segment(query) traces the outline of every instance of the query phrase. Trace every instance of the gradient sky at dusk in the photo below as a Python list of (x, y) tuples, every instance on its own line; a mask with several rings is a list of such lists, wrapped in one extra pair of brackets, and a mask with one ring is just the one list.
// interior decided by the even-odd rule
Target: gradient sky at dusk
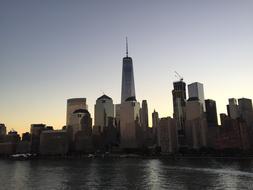
[(247, 0), (141, 0), (86, 0), (45, 0), (41, 1), (31, 0), (0, 0), (0, 7), (0, 123), (5, 123), (9, 129), (13, 128), (19, 132), (29, 131), (31, 123), (45, 123), (59, 129), (65, 124), (66, 116), (66, 99), (74, 97), (86, 97), (90, 112), (93, 114), (95, 101), (103, 92), (113, 98), (115, 104), (120, 102), (121, 84), (122, 59), (125, 55), (125, 35), (129, 40), (129, 55), (133, 58), (136, 92), (139, 101), (147, 98), (150, 114), (155, 108), (161, 116), (167, 116), (172, 115), (172, 85), (175, 80), (174, 71), (178, 71), (184, 78), (187, 84), (198, 81), (204, 84), (205, 98), (213, 99), (217, 101), (218, 112), (225, 112), (228, 98), (232, 97), (239, 98), (244, 97), (253, 98), (253, 0)]

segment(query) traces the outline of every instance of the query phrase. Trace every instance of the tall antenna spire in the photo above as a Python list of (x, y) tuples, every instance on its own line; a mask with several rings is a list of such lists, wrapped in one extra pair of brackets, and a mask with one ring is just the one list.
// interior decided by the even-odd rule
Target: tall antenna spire
[(128, 38), (126, 36), (126, 57), (128, 57)]

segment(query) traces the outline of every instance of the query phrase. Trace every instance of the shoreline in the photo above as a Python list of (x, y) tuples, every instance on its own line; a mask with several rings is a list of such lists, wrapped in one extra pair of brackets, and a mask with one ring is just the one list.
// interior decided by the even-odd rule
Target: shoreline
[(185, 156), (179, 155), (149, 155), (129, 154), (114, 154), (104, 155), (102, 154), (100, 155), (84, 154), (82, 155), (67, 155), (63, 156), (61, 155), (55, 156), (46, 155), (48, 156), (35, 155), (25, 156), (21, 155), (19, 156), (15, 155), (7, 156), (0, 157), (0, 160), (22, 161), (39, 160), (79, 160), (86, 159), (84, 160), (90, 159), (88, 160), (97, 159), (144, 159), (142, 160), (151, 159), (157, 159), (178, 160), (190, 159), (195, 160), (211, 159), (224, 160), (253, 160), (253, 156), (252, 155), (244, 156), (220, 156), (214, 155), (210, 156), (205, 156), (183, 155)]

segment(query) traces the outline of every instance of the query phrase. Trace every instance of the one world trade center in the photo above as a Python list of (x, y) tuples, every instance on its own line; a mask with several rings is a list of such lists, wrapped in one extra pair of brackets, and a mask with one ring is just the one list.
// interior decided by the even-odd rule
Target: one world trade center
[(133, 65), (132, 58), (130, 57), (128, 57), (128, 42), (126, 37), (126, 57), (123, 58), (122, 76), (122, 81), (121, 98), (121, 103), (125, 102), (126, 100), (130, 98), (130, 99), (135, 100), (135, 91), (134, 76)]

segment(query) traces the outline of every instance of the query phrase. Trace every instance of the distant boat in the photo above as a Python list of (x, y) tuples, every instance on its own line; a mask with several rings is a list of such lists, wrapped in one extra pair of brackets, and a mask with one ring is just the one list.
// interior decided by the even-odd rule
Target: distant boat
[(10, 156), (11, 158), (16, 159), (23, 159), (21, 160), (25, 159), (28, 159), (33, 156), (32, 154), (28, 153), (24, 154), (15, 154)]

